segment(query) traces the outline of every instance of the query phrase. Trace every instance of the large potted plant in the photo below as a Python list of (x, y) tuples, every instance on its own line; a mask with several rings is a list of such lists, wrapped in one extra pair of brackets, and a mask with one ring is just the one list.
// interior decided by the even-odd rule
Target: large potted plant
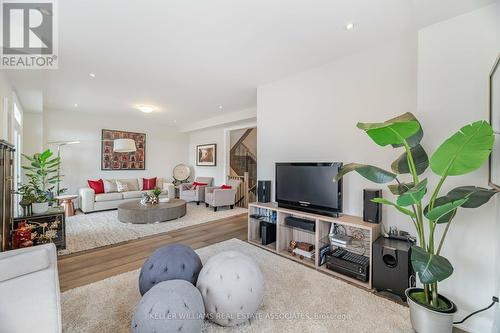
[(29, 165), (23, 165), (22, 168), (27, 171), (26, 176), (28, 180), (27, 186), (32, 188), (33, 196), (32, 211), (36, 214), (40, 214), (46, 212), (49, 207), (49, 201), (53, 199), (53, 192), (55, 185), (60, 181), (60, 177), (57, 174), (57, 169), (60, 163), (60, 158), (58, 157), (52, 158), (53, 154), (49, 149), (41, 153), (37, 153), (31, 156), (23, 154), (21, 155), (29, 161)]
[[(453, 220), (459, 208), (476, 208), (486, 203), (497, 192), (492, 189), (477, 187), (472, 185), (456, 187), (445, 194), (440, 193), (447, 177), (464, 175), (481, 167), (487, 160), (492, 149), (494, 140), (491, 126), (485, 121), (478, 121), (465, 126), (442, 143), (429, 159), (427, 153), (420, 144), (423, 134), (422, 127), (412, 113), (407, 113), (381, 123), (358, 123), (357, 127), (366, 132), (373, 141), (380, 146), (391, 146), (397, 149), (403, 149), (402, 155), (391, 164), (391, 172), (375, 166), (355, 163), (346, 164), (339, 172), (335, 180), (339, 179), (351, 171), (355, 171), (372, 182), (379, 183), (391, 183), (388, 188), (396, 197), (395, 202), (378, 197), (372, 201), (392, 206), (406, 216), (416, 229), (418, 244), (412, 246), (411, 264), (424, 288), (410, 288), (406, 291), (413, 328), (420, 333), (431, 333), (452, 332), (453, 316), (456, 311), (454, 303), (438, 293), (438, 282), (445, 280), (453, 274), (453, 265), (442, 255), (443, 245)], [(433, 173), (440, 177), (436, 186), (432, 189), (424, 173), (429, 166)], [(436, 229), (443, 227), (441, 237), (437, 239)], [(426, 193), (430, 194), (429, 200), (423, 203)]]

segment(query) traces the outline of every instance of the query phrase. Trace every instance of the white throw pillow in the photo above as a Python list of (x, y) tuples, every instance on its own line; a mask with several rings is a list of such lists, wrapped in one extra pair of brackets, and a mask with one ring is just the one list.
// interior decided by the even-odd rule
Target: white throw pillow
[(128, 185), (127, 183), (117, 180), (116, 183), (117, 187), (117, 191), (120, 192), (125, 192), (129, 190)]
[(127, 184), (128, 190), (129, 191), (138, 191), (139, 189), (137, 178), (133, 178), (135, 179), (122, 179), (116, 180), (117, 182), (119, 181), (122, 183)]
[(104, 179), (103, 178), (104, 188), (104, 192), (107, 193), (117, 192), (118, 191), (116, 181), (111, 179), (110, 180)]
[(138, 183), (138, 190), (141, 191), (143, 190), (143, 178), (139, 178), (137, 179)]

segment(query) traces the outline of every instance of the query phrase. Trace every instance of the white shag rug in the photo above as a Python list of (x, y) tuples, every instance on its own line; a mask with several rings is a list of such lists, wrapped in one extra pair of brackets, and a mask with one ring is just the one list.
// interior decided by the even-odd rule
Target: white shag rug
[[(204, 263), (211, 256), (223, 251), (236, 250), (251, 256), (259, 265), (265, 278), (265, 294), (263, 303), (258, 311), (256, 318), (248, 322), (232, 328), (224, 327), (205, 321), (203, 328), (203, 332), (298, 332), (325, 333), (329, 332), (350, 333), (389, 333), (394, 332), (401, 333), (412, 332), (408, 308), (292, 261), (281, 257), (239, 240), (233, 239), (196, 250)], [(94, 283), (67, 291), (62, 294), (62, 311), (63, 333), (73, 333), (130, 332), (130, 324), (134, 308), (141, 298), (138, 288), (138, 280), (139, 270), (135, 270)]]
[(149, 224), (130, 224), (120, 222), (117, 217), (117, 210), (98, 212), (87, 214), (80, 214), (66, 218), (66, 249), (58, 251), (60, 255), (64, 255), (81, 251), (118, 243), (174, 230), (193, 225), (200, 224), (241, 214), (246, 213), (247, 209), (241, 208), (228, 209), (221, 208), (216, 212), (209, 208), (206, 208), (204, 204), (188, 203), (186, 215), (178, 219), (159, 223)]

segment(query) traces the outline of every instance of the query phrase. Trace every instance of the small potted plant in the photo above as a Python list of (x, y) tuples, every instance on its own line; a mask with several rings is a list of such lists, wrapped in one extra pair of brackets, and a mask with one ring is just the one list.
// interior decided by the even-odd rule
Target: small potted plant
[(152, 191), (152, 195), (151, 202), (152, 204), (156, 204), (159, 203), (159, 197), (161, 193), (161, 189), (157, 187)]
[[(354, 171), (371, 181), (379, 184), (383, 183), (396, 182), (388, 186), (390, 191), (397, 197), (395, 201), (379, 198), (373, 199), (374, 202), (392, 206), (407, 217), (409, 222), (415, 227), (419, 242), (412, 247), (411, 260), (412, 266), (424, 288), (410, 288), (406, 290), (413, 328), (420, 333), (452, 333), (453, 317), (457, 309), (454, 303), (438, 292), (438, 283), (450, 277), (453, 272), (453, 265), (442, 255), (443, 245), (452, 222), (460, 208), (476, 208), (486, 203), (498, 191), (474, 186), (459, 186), (444, 194), (440, 193), (446, 178), (465, 175), (479, 168), (487, 161), (492, 149), (494, 141), (492, 127), (485, 121), (479, 121), (466, 125), (442, 143), (430, 158), (420, 143), (423, 136), (421, 125), (410, 112), (381, 123), (358, 123), (357, 127), (364, 131), (378, 146), (391, 146), (398, 149), (403, 148), (403, 154), (391, 164), (392, 172), (370, 165), (351, 163), (343, 166), (335, 180), (339, 179), (349, 172)], [(432, 190), (428, 181), (423, 175), (429, 166), (433, 173), (440, 178), (437, 184)], [(429, 200), (424, 204), (424, 198), (427, 193), (431, 194)], [(439, 229), (443, 230), (440, 239), (435, 231)]]
[(22, 168), (27, 171), (26, 176), (29, 180), (27, 186), (31, 186), (34, 194), (32, 208), (34, 214), (38, 214), (45, 213), (49, 207), (49, 201), (54, 200), (52, 193), (56, 184), (60, 182), (60, 176), (57, 175), (57, 171), (60, 164), (60, 158), (58, 157), (52, 158), (53, 154), (49, 149), (41, 153), (37, 153), (32, 156), (22, 154), (23, 157), (28, 160), (29, 164), (27, 165), (23, 165)]
[(22, 208), (24, 217), (25, 216), (27, 216), (31, 215), (31, 207), (33, 202), (35, 202), (35, 197), (34, 188), (29, 184), (20, 184), (18, 189), (15, 193), (21, 196), (21, 199), (19, 203), (19, 204)]

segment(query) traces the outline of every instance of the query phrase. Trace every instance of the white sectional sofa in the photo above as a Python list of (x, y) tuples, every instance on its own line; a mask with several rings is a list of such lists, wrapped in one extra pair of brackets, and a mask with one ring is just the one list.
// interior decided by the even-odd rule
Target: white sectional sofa
[[(143, 194), (152, 191), (144, 191), (142, 188), (142, 178), (134, 178), (130, 179), (117, 179), (128, 184), (130, 191), (118, 192), (115, 190), (99, 194), (95, 194), (94, 190), (89, 187), (81, 188), (79, 191), (79, 208), (85, 213), (105, 210), (116, 209), (120, 203), (128, 201), (137, 200), (141, 198)], [(175, 198), (175, 189), (174, 185), (163, 178), (157, 178), (156, 186), (163, 190), (160, 197), (164, 197)], [(107, 179), (107, 181), (116, 182), (116, 179)]]

